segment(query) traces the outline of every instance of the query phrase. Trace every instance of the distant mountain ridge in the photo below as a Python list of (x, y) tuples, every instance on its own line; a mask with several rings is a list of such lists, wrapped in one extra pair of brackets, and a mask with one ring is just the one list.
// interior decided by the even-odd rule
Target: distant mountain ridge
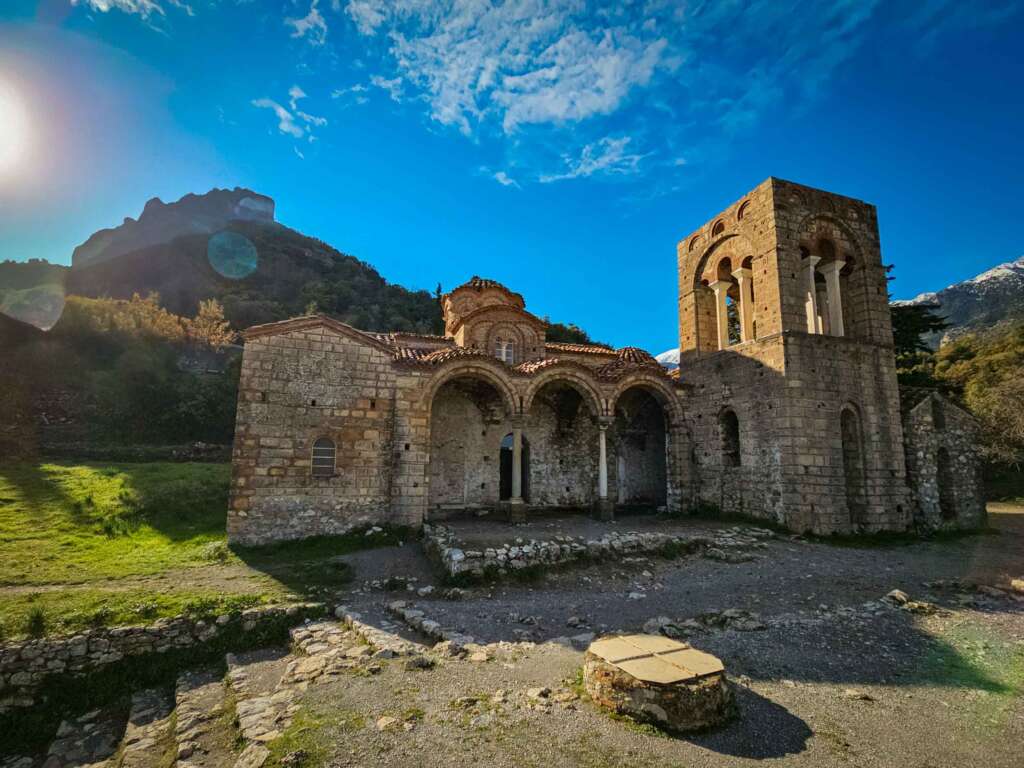
[(121, 225), (97, 231), (72, 251), (72, 269), (94, 265), (143, 248), (168, 242), (185, 235), (214, 233), (233, 221), (274, 222), (275, 203), (273, 199), (244, 188), (237, 187), (233, 189), (214, 189), (202, 195), (188, 194), (173, 203), (166, 203), (155, 197), (148, 201), (138, 219), (126, 217)]
[(922, 293), (912, 299), (892, 302), (895, 306), (908, 305), (938, 304), (937, 313), (945, 317), (950, 326), (943, 336), (932, 340), (935, 346), (968, 332), (985, 329), (1002, 322), (1024, 317), (1024, 256), (1013, 261), (1002, 263), (971, 278), (951, 285), (939, 291)]

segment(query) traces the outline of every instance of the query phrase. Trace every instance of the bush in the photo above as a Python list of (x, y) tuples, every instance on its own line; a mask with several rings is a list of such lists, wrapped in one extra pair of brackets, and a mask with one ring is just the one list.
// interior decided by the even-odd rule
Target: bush
[(40, 638), (46, 634), (48, 624), (46, 615), (41, 606), (33, 606), (30, 610), (26, 618), (25, 631), (27, 635), (33, 638)]

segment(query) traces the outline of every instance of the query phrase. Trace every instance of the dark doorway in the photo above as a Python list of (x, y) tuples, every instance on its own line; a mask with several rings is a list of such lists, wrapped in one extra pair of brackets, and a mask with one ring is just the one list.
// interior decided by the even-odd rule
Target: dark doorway
[[(506, 501), (512, 498), (513, 448), (513, 434), (509, 433), (502, 439), (500, 451), (500, 469), (499, 500)], [(522, 498), (524, 502), (529, 500), (529, 442), (523, 435), (521, 452), (522, 456), (521, 477)]]
[(841, 416), (841, 430), (844, 474), (847, 505), (851, 524), (860, 525), (865, 522), (867, 507), (865, 489), (865, 476), (859, 415), (849, 409), (843, 409)]

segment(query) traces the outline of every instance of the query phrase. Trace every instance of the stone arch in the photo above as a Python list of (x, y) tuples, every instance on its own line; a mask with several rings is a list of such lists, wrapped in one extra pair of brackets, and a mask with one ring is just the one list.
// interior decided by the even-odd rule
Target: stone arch
[[(699, 257), (689, 264), (680, 281), (681, 290), (686, 292), (681, 296), (681, 349), (710, 352), (719, 350), (718, 321), (718, 310), (715, 293), (710, 285), (720, 280), (729, 283), (727, 295), (735, 306), (740, 298), (740, 286), (731, 273), (742, 267), (752, 268), (755, 254), (753, 243), (743, 234), (727, 233), (710, 244)], [(751, 325), (756, 324), (760, 314), (752, 297), (764, 288), (759, 284), (763, 278), (752, 269), (749, 296), (752, 302), (750, 317)], [(721, 273), (724, 266), (728, 268), (728, 274)]]
[(529, 412), (534, 399), (538, 393), (545, 385), (559, 381), (566, 383), (579, 393), (593, 415), (597, 417), (605, 414), (604, 401), (601, 390), (593, 376), (591, 370), (580, 364), (565, 361), (546, 368), (532, 379), (522, 397), (522, 412)]
[(476, 378), (491, 384), (501, 397), (508, 415), (515, 415), (519, 410), (520, 396), (508, 377), (506, 368), (496, 360), (481, 355), (477, 356), (459, 358), (443, 364), (431, 379), (423, 395), (423, 403), (429, 416), (432, 410), (434, 400), (437, 393), (446, 383), (462, 378)]
[(487, 330), (484, 352), (495, 356), (495, 343), (499, 337), (513, 342), (514, 348), (514, 364), (518, 364), (529, 358), (526, 339), (522, 330), (512, 323), (505, 321), (499, 321), (490, 326)]
[(671, 384), (659, 375), (652, 373), (639, 373), (627, 376), (618, 382), (609, 399), (609, 413), (613, 414), (619, 398), (629, 389), (636, 387), (644, 389), (654, 396), (661, 404), (665, 411), (669, 427), (680, 427), (684, 421), (682, 408), (678, 400), (678, 394)]
[(738, 416), (733, 406), (725, 406), (719, 413), (718, 420), (721, 445), (721, 462), (723, 467), (734, 468), (742, 465), (741, 437), (741, 430)]
[[(867, 327), (866, 310), (870, 288), (870, 278), (865, 248), (851, 228), (832, 213), (815, 213), (803, 219), (797, 229), (800, 256), (815, 255), (821, 259), (815, 270), (818, 276), (822, 276), (833, 262), (840, 261), (844, 263), (839, 272), (839, 296), (841, 304), (842, 334), (829, 326), (825, 329), (833, 335), (842, 335), (856, 337), (867, 337), (871, 330)], [(823, 320), (831, 326), (827, 310), (823, 313)], [(824, 286), (824, 276), (818, 282)]]

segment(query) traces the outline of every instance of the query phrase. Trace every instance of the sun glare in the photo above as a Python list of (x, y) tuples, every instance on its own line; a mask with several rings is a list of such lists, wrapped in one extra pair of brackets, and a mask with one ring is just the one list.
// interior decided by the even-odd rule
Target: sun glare
[(0, 81), (0, 173), (10, 172), (22, 162), (27, 154), (29, 126), (28, 116), (21, 98), (17, 91), (7, 83)]

